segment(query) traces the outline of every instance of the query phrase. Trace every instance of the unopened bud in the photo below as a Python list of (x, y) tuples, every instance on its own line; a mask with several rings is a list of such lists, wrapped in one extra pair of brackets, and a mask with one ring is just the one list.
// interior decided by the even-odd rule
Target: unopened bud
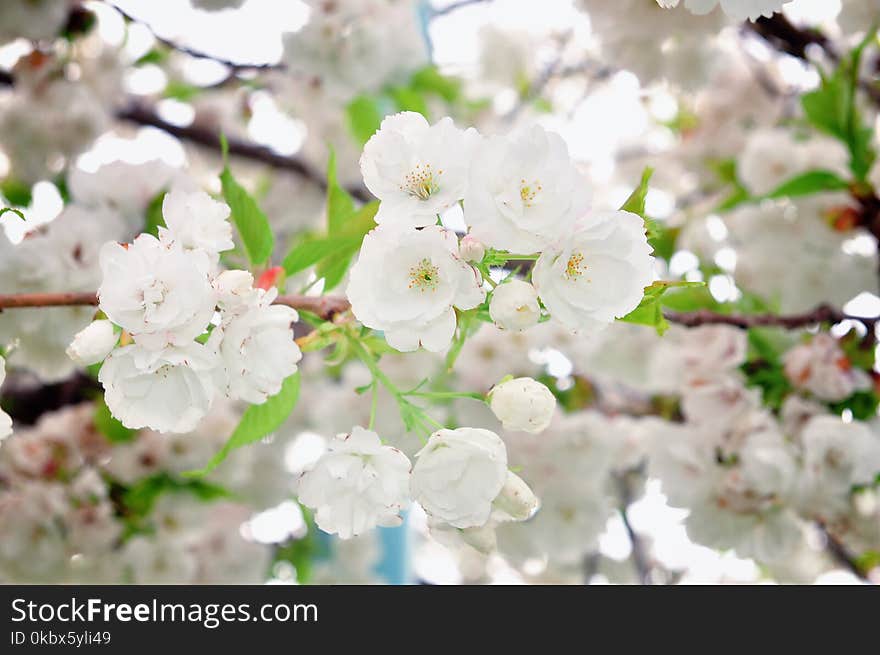
[(482, 260), (485, 255), (485, 248), (482, 243), (470, 235), (467, 235), (461, 239), (460, 246), (460, 255), (463, 260), (470, 262), (478, 262)]

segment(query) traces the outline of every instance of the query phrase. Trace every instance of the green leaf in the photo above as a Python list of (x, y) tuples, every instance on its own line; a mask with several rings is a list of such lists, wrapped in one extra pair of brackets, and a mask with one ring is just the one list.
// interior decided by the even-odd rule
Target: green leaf
[(302, 538), (293, 540), (277, 549), (274, 558), (273, 565), (279, 562), (287, 562), (296, 568), (296, 583), (303, 585), (309, 582), (312, 570), (312, 564), (323, 555), (328, 557), (329, 553), (322, 552), (329, 548), (329, 541), (322, 542), (317, 538), (318, 530), (311, 510), (304, 506), (300, 505), (300, 509), (306, 528), (305, 534)]
[(849, 189), (849, 183), (830, 171), (822, 170), (813, 170), (796, 176), (788, 180), (772, 191), (765, 197), (770, 199), (798, 197), (826, 191), (844, 191)]
[(345, 231), (348, 219), (355, 213), (355, 201), (351, 196), (338, 182), (335, 151), (331, 149), (327, 169), (327, 205), (328, 235), (332, 236)]
[(283, 265), (288, 276), (314, 265), (317, 277), (324, 279), (324, 292), (330, 291), (340, 283), (349, 267), (351, 260), (360, 247), (365, 234), (376, 226), (374, 218), (379, 206), (378, 201), (373, 201), (356, 210), (354, 199), (338, 184), (335, 162), (335, 153), (331, 152), (328, 168), (327, 215), (328, 219), (328, 233), (326, 237), (309, 237), (294, 246), (285, 258)]
[(437, 95), (447, 102), (451, 103), (455, 102), (461, 97), (462, 89), (462, 84), (461, 80), (453, 77), (446, 76), (439, 72), (436, 66), (430, 65), (414, 73), (410, 81), (410, 86), (414, 89), (425, 93)]
[(283, 266), (287, 275), (291, 276), (316, 264), (331, 255), (341, 250), (356, 250), (360, 244), (360, 239), (356, 236), (340, 236), (336, 237), (310, 238), (295, 246), (284, 259)]
[[(373, 96), (362, 94), (353, 99), (346, 108), (346, 116), (350, 132), (360, 145), (364, 145), (379, 128), (384, 114), (379, 108), (378, 100)], [(331, 152), (331, 157), (335, 156)]]
[(133, 65), (136, 66), (141, 66), (147, 64), (159, 64), (165, 61), (168, 55), (167, 51), (153, 48), (136, 60)]
[(419, 113), (429, 119), (429, 112), (426, 100), (422, 92), (416, 89), (409, 87), (392, 87), (388, 92), (399, 111), (410, 111)]
[(99, 396), (95, 402), (95, 408), (93, 416), (93, 422), (96, 429), (110, 442), (116, 444), (129, 442), (135, 439), (138, 432), (126, 427), (117, 419), (112, 415), (104, 400), (103, 396)]
[(643, 172), (639, 186), (633, 192), (620, 208), (621, 210), (630, 212), (636, 214), (645, 219), (645, 214), (646, 200), (649, 189), (649, 184), (654, 172), (653, 168), (647, 167)]
[(17, 180), (10, 178), (0, 182), (0, 192), (3, 196), (10, 204), (21, 207), (28, 207), (32, 201), (32, 190), (30, 186), (17, 181)]
[(358, 251), (365, 235), (376, 226), (375, 217), (379, 207), (378, 200), (365, 205), (345, 220), (342, 235), (350, 241), (347, 248), (338, 250), (322, 261), (316, 268), (316, 274), (325, 279), (324, 292), (330, 291), (339, 284), (347, 271), (353, 257)]
[(146, 212), (146, 223), (143, 231), (154, 236), (158, 236), (158, 231), (160, 227), (166, 227), (162, 211), (164, 198), (167, 193), (163, 190), (153, 197), (148, 206)]
[(748, 191), (743, 186), (738, 186), (716, 207), (715, 211), (721, 213), (729, 211), (746, 202), (749, 202), (752, 198)]
[(121, 499), (126, 509), (130, 519), (138, 520), (147, 516), (152, 510), (160, 496), (165, 493), (190, 493), (203, 502), (209, 502), (222, 498), (227, 498), (232, 495), (224, 488), (218, 485), (201, 480), (179, 480), (166, 473), (160, 473), (138, 481), (123, 492)]
[(745, 376), (746, 387), (761, 389), (764, 404), (777, 412), (793, 390), (782, 363), (782, 357), (792, 346), (795, 341), (790, 333), (777, 328), (751, 328), (747, 331), (748, 347), (747, 362), (740, 368)]
[(847, 409), (851, 411), (854, 419), (862, 421), (867, 421), (877, 416), (877, 410), (880, 405), (880, 399), (872, 390), (866, 391), (858, 391), (846, 399), (840, 402), (831, 404), (831, 408), (835, 413), (840, 414)]
[(183, 102), (189, 102), (203, 93), (204, 89), (200, 87), (177, 80), (169, 80), (163, 92), (163, 97), (177, 100)]
[(215, 468), (226, 459), (230, 452), (237, 449), (260, 440), (280, 427), (292, 412), (298, 400), (300, 388), (300, 374), (297, 372), (285, 380), (279, 393), (271, 397), (264, 403), (260, 405), (252, 405), (245, 411), (239, 424), (224, 446), (211, 459), (203, 469), (186, 473), (189, 476), (203, 476)]
[(12, 213), (18, 216), (22, 221), (26, 221), (24, 214), (20, 210), (13, 208), (7, 207), (3, 207), (5, 208), (0, 208), (0, 218), (7, 213)]
[(808, 121), (817, 129), (843, 142), (850, 152), (850, 168), (857, 180), (864, 181), (876, 158), (876, 153), (872, 146), (873, 130), (863, 119), (858, 107), (857, 97), (859, 88), (862, 55), (866, 48), (876, 37), (876, 29), (872, 29), (866, 37), (847, 57), (843, 58), (835, 71), (830, 75), (824, 76), (819, 89), (803, 96), (801, 103)]
[(662, 336), (667, 331), (669, 326), (662, 312), (663, 306), (661, 301), (662, 295), (671, 289), (680, 289), (693, 288), (705, 286), (705, 282), (671, 281), (657, 281), (645, 288), (644, 296), (638, 307), (620, 320), (624, 322), (654, 327), (658, 334)]
[(247, 255), (251, 263), (258, 266), (266, 263), (271, 256), (274, 246), (274, 236), (266, 216), (251, 195), (235, 180), (230, 171), (228, 163), (228, 144), (224, 136), (220, 138), (223, 152), (224, 168), (220, 176), (222, 187), (223, 197), (230, 207), (232, 219), (241, 237)]

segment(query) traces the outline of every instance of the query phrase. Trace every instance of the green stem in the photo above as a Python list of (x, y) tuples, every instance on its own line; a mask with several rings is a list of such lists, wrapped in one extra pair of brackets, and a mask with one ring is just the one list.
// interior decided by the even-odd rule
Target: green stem
[(374, 380), (371, 385), (371, 391), (372, 395), (371, 402), (371, 408), (370, 412), (368, 430), (373, 430), (375, 424), (375, 420), (377, 411), (378, 389), (378, 386), (374, 378)]
[(477, 400), (481, 402), (485, 402), (485, 396), (476, 392), (463, 392), (450, 391), (446, 392), (407, 392), (402, 395), (432, 399), (444, 399), (467, 398)]

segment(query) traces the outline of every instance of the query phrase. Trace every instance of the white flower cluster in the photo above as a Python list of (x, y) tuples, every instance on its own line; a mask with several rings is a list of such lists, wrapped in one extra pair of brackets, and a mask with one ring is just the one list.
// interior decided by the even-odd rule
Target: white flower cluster
[(51, 39), (58, 36), (68, 17), (71, 3), (67, 0), (8, 0), (0, 4), (0, 44), (18, 38), (23, 38), (35, 40)]
[[(269, 497), (254, 497), (242, 480), (272, 474), (272, 467), (252, 460), (250, 449), (237, 452), (210, 480), (236, 493), (237, 503), (221, 500), (202, 500), (185, 491), (166, 491), (159, 496), (154, 508), (135, 525), (130, 522), (129, 508), (123, 490), (137, 488), (146, 481), (173, 477), (179, 472), (205, 462), (229, 429), (215, 421), (188, 435), (161, 435), (144, 431), (125, 444), (113, 444), (102, 438), (93, 425), (94, 405), (87, 403), (44, 414), (36, 425), (21, 430), (2, 443), (0, 463), (0, 581), (20, 583), (102, 583), (119, 582), (193, 584), (237, 584), (262, 582), (271, 557), (270, 547), (244, 539), (241, 527), (253, 510), (287, 497), (287, 488), (279, 485)], [(221, 422), (230, 419), (228, 413), (215, 412)], [(271, 457), (278, 462), (277, 451)]]
[(333, 95), (347, 100), (363, 92), (376, 91), (384, 85), (397, 81), (403, 81), (407, 75), (428, 63), (428, 52), (419, 22), (419, 10), (415, 0), (359, 0), (347, 2), (325, 2), (317, 0), (308, 0), (310, 12), (307, 24), (298, 31), (284, 36), (284, 58), (292, 71), (307, 76), (310, 82), (323, 86)]
[(383, 444), (377, 433), (355, 426), (349, 434), (340, 434), (330, 443), (328, 451), (300, 477), (298, 493), (303, 504), (316, 510), (315, 519), (321, 529), (345, 539), (359, 535), (376, 526), (394, 526), (401, 522), (400, 512), (412, 500), (420, 504), (437, 530), (460, 534), (467, 544), (471, 538), (482, 540), (500, 522), (526, 520), (536, 510), (538, 502), (527, 485), (508, 469), (506, 445), (495, 432), (476, 428), (442, 429), (432, 434), (424, 448), (416, 454), (417, 461), (413, 468), (407, 456), (397, 449)]
[(15, 93), (0, 98), (0, 144), (10, 163), (14, 179), (29, 184), (54, 177), (62, 164), (83, 152), (109, 127), (112, 117), (112, 105), (121, 92), (121, 68), (116, 57), (108, 61), (101, 57), (97, 66), (94, 59), (76, 61), (82, 76), (79, 80), (67, 79), (61, 59), (37, 53), (21, 58), (15, 67)]
[[(580, 0), (578, 4), (589, 15), (591, 31), (598, 41), (605, 60), (633, 72), (644, 84), (666, 79), (685, 88), (698, 88), (704, 83), (722, 50), (718, 46), (716, 36), (726, 23), (724, 15), (715, 11), (707, 16), (695, 16), (683, 9), (665, 10), (658, 6), (656, 0), (618, 0), (611, 2), (600, 0)], [(656, 44), (657, 48), (648, 49), (644, 47), (646, 40)], [(656, 56), (659, 49), (663, 56)]]
[[(589, 211), (588, 186), (573, 164), (562, 138), (537, 126), (508, 136), (483, 138), (474, 129), (458, 130), (448, 117), (432, 126), (418, 113), (406, 112), (387, 117), (365, 147), (360, 163), (366, 185), (381, 201), (376, 220), (380, 225), (365, 237), (358, 261), (352, 269), (347, 294), (356, 317), (368, 327), (384, 331), (389, 344), (403, 352), (423, 347), (436, 352), (448, 347), (456, 327), (456, 311), (477, 308), (485, 299), (482, 275), (468, 261), (479, 264), (488, 247), (536, 259), (533, 275), (534, 285), (510, 278), (494, 292), (489, 311), (501, 328), (523, 330), (537, 323), (541, 315), (539, 297), (551, 316), (573, 331), (594, 332), (636, 308), (653, 276), (653, 261), (641, 217), (622, 211)], [(462, 202), (470, 234), (460, 243), (455, 233), (437, 224), (442, 213)]]
[(645, 442), (649, 432), (644, 426), (650, 419), (639, 420), (623, 416), (612, 417), (595, 410), (585, 410), (557, 416), (539, 439), (524, 433), (510, 434), (511, 461), (522, 468), (522, 475), (527, 477), (542, 501), (540, 510), (529, 523), (504, 525), (498, 532), (499, 551), (513, 564), (519, 566), (536, 558), (546, 558), (548, 566), (579, 569), (587, 555), (595, 550), (599, 538), (620, 502), (620, 477), (639, 465), (645, 455)]
[(784, 359), (785, 372), (790, 381), (798, 388), (809, 392), (819, 399), (832, 402), (839, 402), (849, 397), (857, 391), (871, 388), (871, 377), (864, 371), (853, 366), (834, 338), (828, 333), (818, 333), (807, 343), (801, 344), (789, 350)]
[(91, 324), (76, 337), (69, 352), (82, 366), (104, 361), (99, 378), (105, 389), (107, 406), (125, 426), (136, 429), (146, 427), (161, 431), (185, 432), (192, 429), (208, 412), (218, 394), (259, 404), (279, 391), (284, 380), (296, 371), (301, 352), (293, 340), (292, 325), (299, 317), (294, 309), (272, 304), (278, 291), (255, 288), (253, 277), (245, 271), (218, 271), (219, 253), (233, 247), (228, 207), (203, 193), (175, 190), (164, 196), (163, 213), (167, 227), (161, 228), (158, 237), (142, 233), (131, 244), (107, 243), (101, 248), (100, 261), (103, 279), (98, 290), (101, 311), (124, 333), (118, 348), (118, 335), (105, 323)]
[[(877, 527), (877, 507), (860, 504), (858, 488), (871, 485), (880, 471), (880, 435), (871, 427), (859, 422), (847, 423), (817, 404), (794, 394), (786, 399), (778, 418), (762, 406), (760, 390), (746, 388), (737, 367), (745, 361), (745, 333), (727, 327), (703, 327), (693, 331), (702, 343), (729, 354), (727, 366), (708, 371), (695, 359), (685, 369), (682, 397), (683, 424), (655, 421), (653, 431), (654, 440), (650, 463), (651, 472), (663, 481), (663, 490), (672, 504), (690, 509), (685, 526), (695, 542), (715, 548), (733, 548), (738, 554), (773, 566), (783, 563), (801, 548), (808, 521), (818, 521), (859, 551), (876, 546), (880, 533)], [(859, 381), (840, 365), (842, 353), (836, 343), (829, 343), (819, 334), (810, 343), (797, 346), (786, 355), (786, 371), (796, 385), (825, 400), (839, 400), (861, 387)], [(809, 373), (812, 366), (821, 380)]]

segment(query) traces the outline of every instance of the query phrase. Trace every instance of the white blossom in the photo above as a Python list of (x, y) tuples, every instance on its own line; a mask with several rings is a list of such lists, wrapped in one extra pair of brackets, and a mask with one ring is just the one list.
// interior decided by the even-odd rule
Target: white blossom
[(232, 227), (228, 220), (231, 208), (223, 202), (216, 201), (203, 191), (189, 192), (181, 190), (173, 190), (165, 195), (162, 206), (163, 215), (168, 230), (160, 229), (160, 234), (163, 239), (177, 242), (186, 250), (198, 249), (204, 251), (215, 261), (221, 252), (234, 248), (232, 237)]
[(834, 338), (828, 333), (818, 333), (808, 342), (794, 347), (785, 354), (784, 365), (786, 376), (796, 387), (807, 390), (818, 398), (837, 403), (847, 398), (857, 391), (870, 388), (871, 382), (869, 375), (864, 371), (853, 366)]
[(512, 279), (496, 287), (493, 291), (489, 306), (489, 312), (492, 319), (499, 328), (514, 331), (523, 331), (537, 324), (541, 316), (541, 310), (538, 300), (537, 292), (532, 284), (518, 279)]
[(455, 430), (442, 429), (432, 434), (424, 448), (417, 455), (417, 460), (412, 473), (411, 487), (413, 499), (419, 503), (431, 517), (461, 529), (482, 526), (489, 520), (492, 510), (492, 504), (501, 492), (507, 480), (507, 452), (503, 442), (498, 435), (488, 430), (476, 428), (460, 428)]
[(258, 291), (254, 302), (244, 310), (240, 310), (225, 318), (209, 337), (209, 345), (218, 348), (226, 372), (227, 394), (233, 398), (245, 400), (254, 404), (260, 404), (279, 392), (285, 379), (294, 374), (302, 354), (294, 339), (292, 326), (298, 319), (298, 313), (290, 307), (272, 304), (278, 292), (274, 288), (268, 292)]
[(69, 0), (7, 0), (0, 4), (0, 44), (12, 39), (21, 38), (37, 40), (51, 39), (59, 35), (67, 20), (70, 6)]
[(801, 502), (820, 516), (827, 517), (832, 513), (844, 511), (848, 506), (850, 493), (855, 485), (870, 485), (880, 473), (880, 436), (866, 425), (858, 422), (844, 423), (838, 416), (816, 416), (807, 423), (800, 436), (804, 454), (804, 476), (801, 482)]
[(133, 335), (138, 343), (150, 348), (162, 348), (168, 345), (185, 345), (204, 332), (215, 310), (216, 298), (208, 278), (208, 260), (204, 253), (196, 251), (185, 251), (178, 243), (164, 243), (148, 234), (141, 234), (127, 247), (114, 243), (108, 243), (101, 249), (100, 260), (103, 280), (98, 290), (101, 308), (109, 319)]
[(459, 257), (457, 239), (454, 233), (437, 226), (430, 226), (418, 231), (381, 225), (365, 236), (357, 263), (352, 267), (347, 293), (354, 315), (366, 326), (383, 331), (389, 344), (398, 350), (406, 352), (415, 350), (420, 346), (436, 353), (450, 344), (456, 325), (455, 308), (470, 309), (481, 303), (485, 296), (479, 273)]
[(465, 220), (471, 227), (471, 235), (488, 246), (517, 253), (528, 254), (540, 251), (543, 247), (564, 237), (573, 229), (575, 221), (587, 209), (590, 197), (587, 181), (577, 170), (570, 158), (566, 144), (560, 136), (536, 125), (517, 134), (487, 138), (476, 148), (470, 170), (470, 179), (464, 199)]
[(571, 237), (546, 249), (536, 263), (533, 273), (533, 281), (540, 297), (552, 317), (574, 332), (594, 332), (634, 310), (642, 300), (644, 289), (653, 281), (653, 260), (644, 229), (643, 220), (637, 215), (623, 211), (593, 213), (582, 220)]
[(346, 539), (356, 536), (377, 525), (388, 527), (401, 524), (400, 511), (408, 501), (408, 488), (411, 466), (408, 458), (396, 448), (385, 446), (375, 432), (357, 426), (348, 434), (341, 434), (329, 444), (329, 450), (299, 480), (298, 495), (301, 503), (316, 510), (315, 518), (317, 525), (323, 530)]
[[(310, 10), (308, 23), (298, 31), (284, 35), (284, 59), (290, 70), (300, 74), (314, 86), (319, 85), (344, 103), (361, 92), (376, 92), (389, 83), (405, 83), (410, 74), (429, 63), (427, 45), (422, 33), (418, 4), (415, 0), (362, 0), (342, 2), (324, 2), (320, 0), (307, 0)], [(201, 0), (217, 2), (221, 0)]]
[(537, 510), (540, 504), (538, 499), (526, 483), (515, 473), (508, 471), (504, 486), (499, 494), (493, 502), (492, 520), (497, 521), (524, 521), (530, 518)]
[(460, 253), (463, 260), (470, 262), (479, 262), (485, 257), (485, 245), (470, 235), (465, 235), (460, 242)]
[(547, 387), (531, 378), (524, 377), (504, 381), (493, 388), (489, 394), (490, 408), (507, 430), (520, 430), (531, 433), (543, 432), (549, 425), (553, 417), (556, 405), (556, 399)]
[(115, 333), (113, 323), (108, 320), (95, 320), (77, 334), (67, 350), (68, 356), (80, 366), (89, 366), (102, 361), (106, 358), (115, 346), (119, 336)]
[(191, 582), (196, 573), (198, 563), (185, 542), (168, 535), (164, 535), (154, 538), (138, 535), (126, 542), (122, 556), (133, 582), (137, 584), (185, 584)]
[(184, 346), (170, 347), (156, 351), (134, 344), (114, 350), (104, 362), (98, 378), (105, 389), (105, 400), (113, 415), (127, 427), (137, 429), (148, 427), (159, 432), (186, 432), (192, 430), (208, 412), (215, 397), (220, 363), (215, 352), (194, 341)]
[(368, 188), (382, 202), (374, 220), (379, 224), (421, 227), (435, 224), (439, 215), (464, 198), (468, 182), (468, 170), (473, 149), (479, 141), (479, 134), (472, 128), (463, 131), (457, 128), (448, 116), (431, 127), (422, 115), (414, 112), (403, 112), (384, 118), (380, 128), (365, 145), (360, 162), (364, 182)]
[(807, 141), (797, 140), (790, 130), (781, 128), (756, 129), (749, 136), (743, 151), (738, 159), (737, 174), (744, 186), (755, 195), (765, 195), (796, 176), (811, 170), (818, 169), (826, 170), (847, 176), (848, 153), (842, 144), (829, 138), (815, 138)]

